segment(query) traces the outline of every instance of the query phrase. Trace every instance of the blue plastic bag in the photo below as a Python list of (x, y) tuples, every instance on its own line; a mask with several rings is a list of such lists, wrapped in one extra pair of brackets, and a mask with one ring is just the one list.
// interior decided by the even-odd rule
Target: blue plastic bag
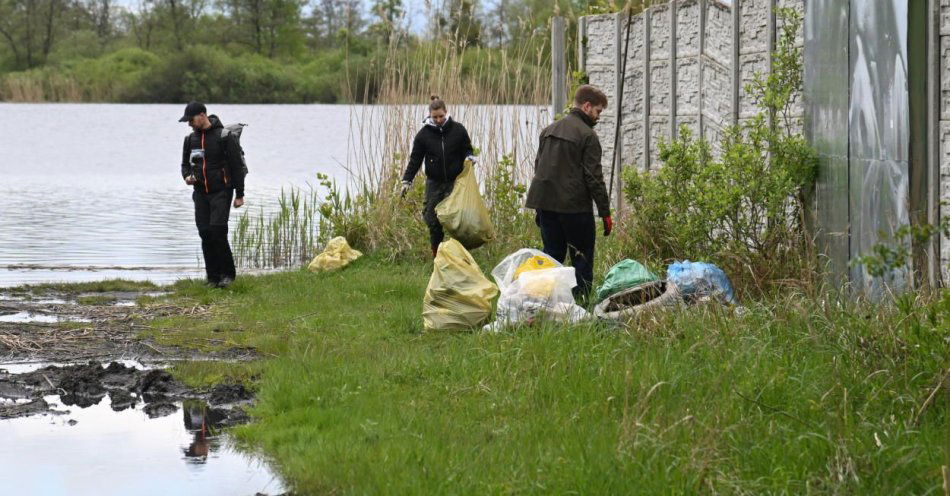
[(718, 297), (725, 302), (731, 304), (737, 303), (731, 283), (725, 272), (712, 264), (701, 262), (691, 262), (687, 260), (680, 262), (675, 262), (668, 267), (667, 274), (667, 280), (676, 284), (685, 299), (694, 301), (703, 297)]

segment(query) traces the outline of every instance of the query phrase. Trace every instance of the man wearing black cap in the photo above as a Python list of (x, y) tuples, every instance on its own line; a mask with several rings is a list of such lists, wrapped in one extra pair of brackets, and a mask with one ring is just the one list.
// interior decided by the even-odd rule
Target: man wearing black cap
[(181, 122), (187, 122), (194, 131), (185, 138), (182, 155), (181, 174), (187, 185), (194, 185), (193, 199), (195, 207), (195, 220), (201, 240), (208, 284), (222, 288), (226, 287), (234, 280), (236, 273), (233, 256), (228, 240), (228, 221), (233, 198), (233, 208), (240, 208), (244, 202), (244, 174), (239, 143), (227, 133), (223, 136), (224, 127), (216, 115), (208, 115), (204, 103), (192, 102), (186, 106)]

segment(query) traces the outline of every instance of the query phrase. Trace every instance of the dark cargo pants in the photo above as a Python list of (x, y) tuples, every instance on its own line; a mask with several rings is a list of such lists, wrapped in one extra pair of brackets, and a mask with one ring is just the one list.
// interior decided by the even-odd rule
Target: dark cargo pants
[(541, 210), (536, 210), (536, 222), (540, 229), (543, 243), (543, 251), (563, 265), (568, 255), (570, 256), (571, 264), (575, 269), (577, 284), (573, 291), (575, 298), (585, 298), (590, 294), (593, 278), (593, 265), (596, 233), (593, 213), (560, 213)]
[(430, 238), (430, 244), (434, 253), (437, 248), (444, 238), (444, 233), (443, 228), (439, 221), (435, 210), (436, 206), (450, 194), (454, 186), (454, 181), (444, 182), (428, 179), (427, 178), (426, 183), (423, 213), (423, 218), (428, 227)]
[(197, 191), (193, 192), (193, 199), (195, 206), (195, 220), (201, 240), (202, 250), (205, 262), (206, 275), (208, 282), (216, 284), (224, 278), (235, 279), (236, 271), (232, 252), (228, 239), (228, 223), (234, 189), (227, 189), (219, 192), (207, 194)]

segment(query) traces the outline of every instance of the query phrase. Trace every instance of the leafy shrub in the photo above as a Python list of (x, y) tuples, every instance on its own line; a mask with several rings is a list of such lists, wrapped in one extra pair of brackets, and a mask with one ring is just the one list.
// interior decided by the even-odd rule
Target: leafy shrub
[(228, 102), (283, 103), (298, 101), (296, 89), (303, 82), (299, 71), (291, 66), (286, 66), (277, 61), (255, 54), (248, 54), (235, 57), (218, 48), (199, 45), (186, 48), (184, 51), (167, 55), (144, 78), (137, 92), (130, 96), (130, 100), (145, 102), (179, 102), (193, 100)]
[(629, 222), (631, 249), (661, 260), (686, 259), (710, 260), (724, 267), (741, 289), (763, 291), (789, 280), (810, 280), (814, 272), (810, 239), (805, 227), (806, 194), (813, 186), (817, 169), (816, 156), (803, 137), (794, 131), (795, 124), (789, 116), (789, 104), (801, 88), (801, 49), (794, 45), (794, 37), (801, 25), (800, 15), (790, 10), (783, 10), (784, 25), (770, 75), (757, 77), (756, 82), (745, 90), (757, 97), (760, 113), (749, 121), (725, 130), (719, 143), (720, 153), (714, 154), (708, 141), (694, 138), (684, 125), (675, 141), (659, 143), (659, 155), (664, 165), (657, 171), (644, 173), (628, 167), (624, 175), (624, 192), (633, 212)]

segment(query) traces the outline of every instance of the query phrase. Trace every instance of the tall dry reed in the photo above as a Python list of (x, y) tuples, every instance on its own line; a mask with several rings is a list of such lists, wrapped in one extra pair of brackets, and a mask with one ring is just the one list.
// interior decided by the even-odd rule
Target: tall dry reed
[(437, 95), (446, 101), (452, 118), (466, 126), (478, 153), (476, 171), (487, 205), (495, 213), (497, 238), (481, 252), (500, 253), (528, 242), (530, 219), (522, 207), (526, 181), (530, 180), (538, 134), (553, 119), (544, 105), (549, 98), (550, 56), (543, 50), (526, 48), (539, 45), (531, 42), (518, 49), (502, 50), (477, 47), (460, 49), (450, 41), (430, 42), (407, 51), (407, 40), (393, 37), (376, 80), (378, 92), (372, 105), (368, 92), (363, 95), (364, 104), (351, 106), (346, 165), (350, 180), (339, 185), (323, 177), (320, 188), (300, 197), (299, 215), (279, 212), (242, 217), (234, 236), (241, 264), (268, 267), (293, 266), (303, 262), (332, 237), (345, 236), (355, 247), (372, 251), (389, 260), (419, 258), (428, 254), (427, 232), (421, 217), (424, 179), (420, 173), (410, 194), (401, 199), (398, 190), (414, 138), (426, 116), (430, 95)]

